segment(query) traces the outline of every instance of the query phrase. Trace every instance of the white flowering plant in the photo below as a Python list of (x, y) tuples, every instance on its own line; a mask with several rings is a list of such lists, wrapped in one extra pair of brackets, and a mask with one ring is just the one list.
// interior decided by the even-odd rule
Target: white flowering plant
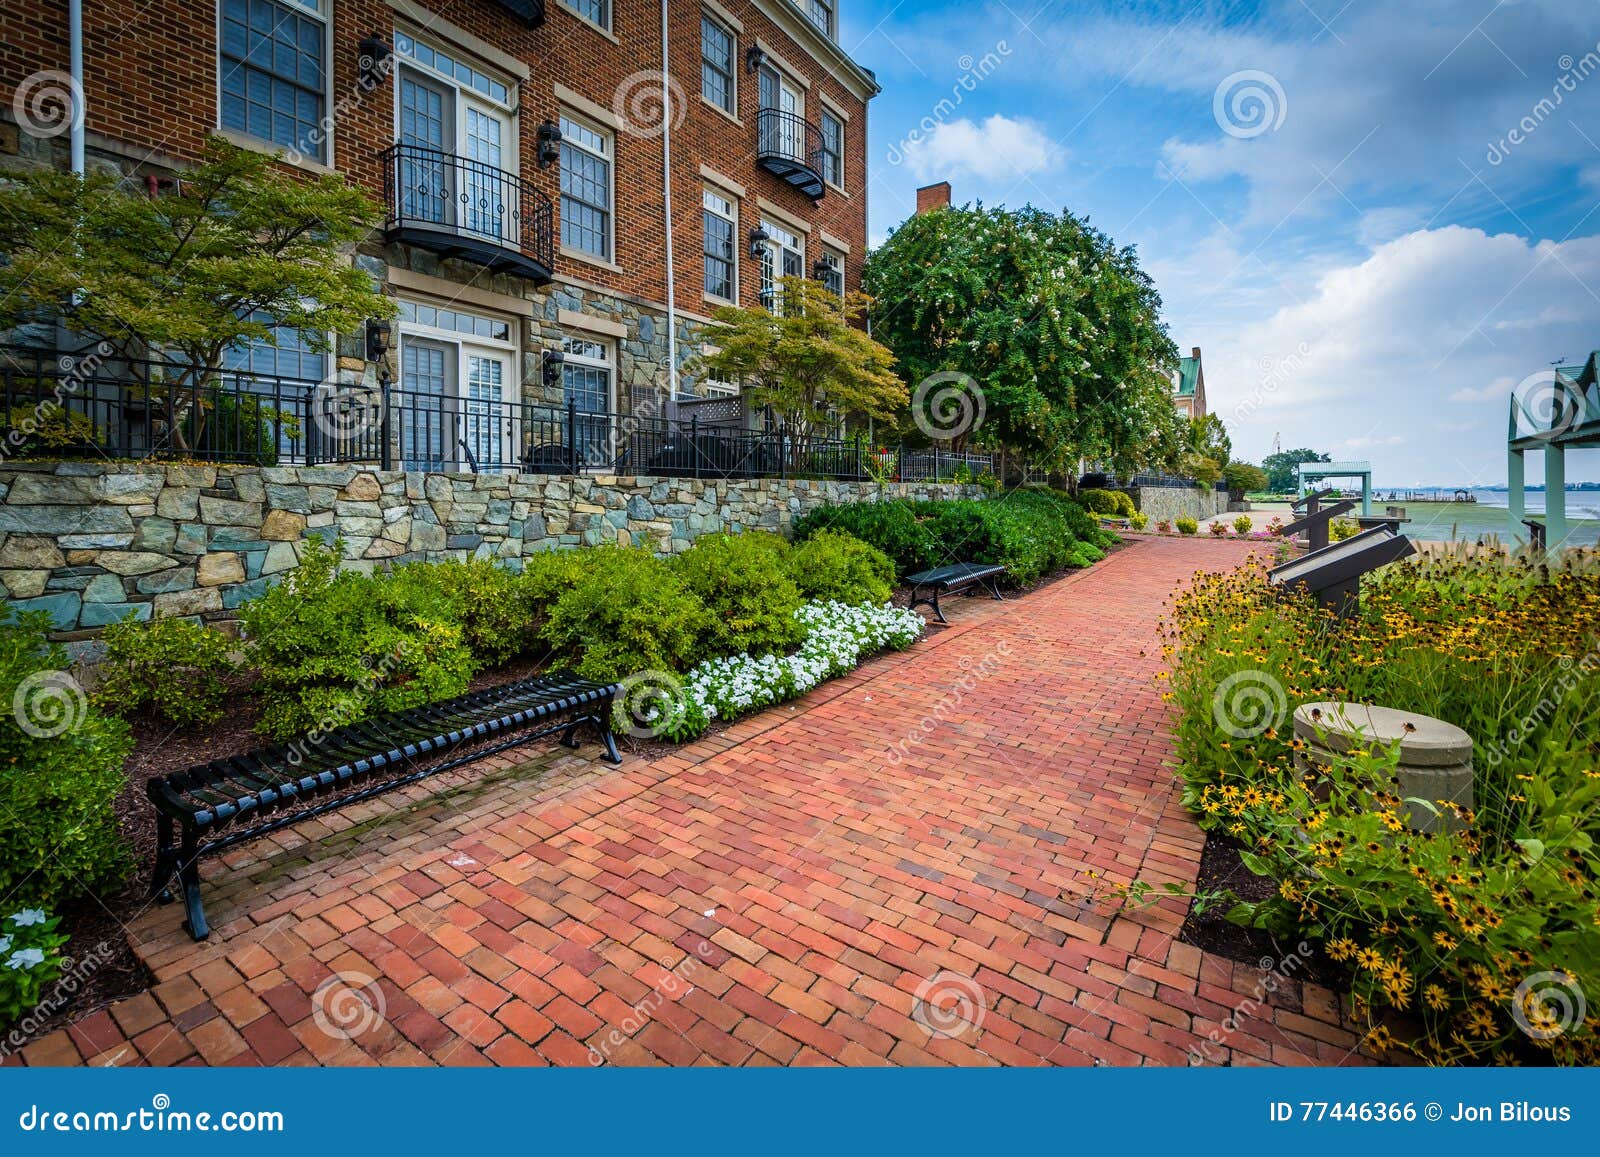
[(61, 920), (37, 908), (25, 908), (0, 919), (0, 1027), (8, 1026), (40, 1003), (45, 986), (60, 978), (63, 966), (62, 947), (69, 938), (57, 930)]
[(807, 602), (794, 613), (806, 631), (805, 637), (796, 653), (782, 656), (770, 653), (754, 656), (747, 653), (702, 661), (683, 677), (683, 698), (661, 734), (678, 742), (698, 737), (715, 719), (731, 720), (804, 694), (824, 681), (855, 669), (863, 658), (884, 650), (904, 650), (921, 637), (926, 624), (917, 612), (891, 606), (854, 606), (837, 602)]

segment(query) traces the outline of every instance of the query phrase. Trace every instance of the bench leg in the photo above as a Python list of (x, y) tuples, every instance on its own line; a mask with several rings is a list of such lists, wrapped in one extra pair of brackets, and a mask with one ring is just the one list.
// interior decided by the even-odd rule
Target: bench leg
[(165, 814), (158, 814), (157, 826), (158, 844), (156, 858), (152, 874), (149, 896), (164, 904), (172, 902), (171, 884), (177, 865), (173, 833), (174, 822), (172, 817)]
[(196, 942), (203, 941), (209, 938), (209, 927), (204, 913), (198, 864), (198, 851), (192, 834), (185, 832), (178, 870), (186, 912), (185, 928)]
[(907, 610), (913, 610), (917, 607), (923, 605), (931, 607), (938, 621), (945, 624), (949, 623), (939, 605), (939, 591), (937, 587), (930, 588), (932, 597), (920, 597), (919, 593), (922, 588), (920, 584), (912, 589), (912, 598), (907, 606)]
[(605, 750), (604, 759), (614, 765), (620, 764), (622, 760), (611, 729), (608, 716), (602, 718), (598, 716), (595, 720), (600, 740)]
[(576, 733), (581, 726), (592, 725), (604, 750), (602, 758), (611, 763), (619, 765), (622, 761), (609, 723), (610, 715), (609, 709), (604, 715), (586, 715), (573, 719), (563, 730), (559, 740), (562, 746), (575, 749), (580, 745)]
[(988, 581), (988, 585), (993, 597), (993, 601), (1004, 601), (998, 585), (998, 576), (992, 576)]

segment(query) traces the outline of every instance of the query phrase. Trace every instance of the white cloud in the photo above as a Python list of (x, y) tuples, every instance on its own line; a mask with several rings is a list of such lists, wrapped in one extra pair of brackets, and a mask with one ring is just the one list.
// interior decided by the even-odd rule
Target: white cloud
[(1477, 403), (1508, 399), (1517, 380), (1508, 376), (1502, 376), (1479, 388), (1463, 387), (1456, 390), (1449, 395), (1449, 401), (1460, 403)]
[(967, 117), (939, 124), (927, 137), (908, 142), (903, 149), (906, 164), (919, 181), (943, 180), (968, 176), (984, 181), (1013, 180), (1050, 169), (1056, 162), (1059, 149), (1043, 131), (1030, 121), (994, 114), (978, 123)]

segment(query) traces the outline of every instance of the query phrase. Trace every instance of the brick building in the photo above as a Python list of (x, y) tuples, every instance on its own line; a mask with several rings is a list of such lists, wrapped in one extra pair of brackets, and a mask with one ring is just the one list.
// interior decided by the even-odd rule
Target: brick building
[[(877, 83), (839, 47), (834, 0), (188, 0), (156, 6), (129, 0), (84, 0), (85, 165), (138, 176), (180, 169), (197, 156), (208, 133), (283, 156), (283, 163), (311, 172), (341, 171), (387, 204), (388, 222), (352, 257), (399, 300), (402, 312), (385, 366), (400, 389), (446, 398), (445, 409), (470, 411), (472, 402), (566, 402), (620, 414), (671, 414), (733, 388), (671, 371), (700, 350), (696, 334), (718, 304), (763, 302), (775, 276), (801, 274), (855, 289), (866, 244), (866, 118)], [(68, 6), (63, 0), (0, 9), (0, 165), (68, 164), (66, 135), (36, 136), (12, 109), (43, 72), (69, 69)], [(340, 335), (337, 359), (309, 353), (284, 334), (277, 347), (245, 351), (252, 367), (314, 379), (376, 380), (359, 335)], [(447, 437), (405, 448), (407, 466), (460, 467)], [(527, 448), (480, 444), (476, 458), (508, 465)]]

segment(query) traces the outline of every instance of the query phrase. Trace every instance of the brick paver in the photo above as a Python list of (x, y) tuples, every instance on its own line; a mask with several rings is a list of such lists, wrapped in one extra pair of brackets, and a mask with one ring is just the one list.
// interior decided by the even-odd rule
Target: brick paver
[(1243, 544), (1151, 538), (1042, 591), (1004, 603), (958, 600), (952, 626), (810, 694), (652, 762), (631, 758), (620, 770), (567, 753), (511, 757), (240, 848), (206, 872), (213, 940), (191, 944), (174, 908), (151, 909), (129, 931), (159, 981), (151, 991), (30, 1044), (10, 1063), (461, 1064), (1334, 1064), (1355, 1060), (1332, 993), (1180, 944), (1181, 900), (1117, 913), (1105, 881), (1194, 882), (1203, 836), (1177, 802), (1165, 708), (1151, 677), (1159, 667), (1155, 620), (1173, 589), (1197, 569), (1229, 567), (1246, 553)]

